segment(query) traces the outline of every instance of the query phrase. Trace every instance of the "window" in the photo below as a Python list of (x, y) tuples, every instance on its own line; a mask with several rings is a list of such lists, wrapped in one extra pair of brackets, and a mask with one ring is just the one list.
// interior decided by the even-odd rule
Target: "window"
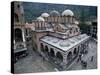
[(15, 32), (15, 41), (18, 42), (23, 41), (22, 34), (22, 33), (21, 29), (16, 28), (14, 34)]
[(17, 5), (18, 8), (20, 8), (20, 5)]

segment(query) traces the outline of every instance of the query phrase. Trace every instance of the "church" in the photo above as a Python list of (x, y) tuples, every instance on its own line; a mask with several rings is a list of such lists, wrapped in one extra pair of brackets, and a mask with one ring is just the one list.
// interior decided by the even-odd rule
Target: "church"
[(61, 68), (66, 69), (71, 63), (72, 62), (80, 55), (85, 52), (88, 51), (88, 45), (90, 36), (89, 36), (86, 34), (81, 34), (80, 29), (78, 25), (79, 25), (79, 23), (76, 19), (74, 12), (68, 9), (65, 10), (61, 13), (57, 12), (59, 11), (54, 10), (49, 13), (45, 12), (43, 13), (36, 19), (32, 21), (32, 24), (26, 23), (26, 26), (31, 25), (33, 25), (33, 27), (31, 27), (32, 31), (32, 39), (33, 45), (32, 45), (35, 51), (36, 50), (37, 50), (43, 58), (60, 67)]
[(68, 68), (68, 67), (78, 56), (87, 51), (88, 51), (88, 45), (90, 36), (89, 36), (85, 34), (81, 34), (80, 30), (79, 26), (78, 28), (79, 23), (76, 19), (75, 15), (71, 10), (67, 9), (61, 13), (57, 12), (59, 11), (53, 10), (49, 13), (45, 12), (40, 15), (37, 19), (33, 20), (32, 23), (25, 23), (24, 19), (24, 15), (23, 6), (22, 8), (21, 3), (16, 2), (14, 7), (15, 7), (16, 10), (14, 10), (14, 32), (15, 34), (13, 44), (14, 42), (14, 57), (15, 61), (16, 61), (22, 57), (27, 55), (27, 49), (26, 40), (27, 35), (25, 34), (25, 30), (31, 30), (32, 32), (31, 36), (32, 36), (31, 42), (32, 41), (33, 50), (36, 50), (42, 57), (48, 61), (50, 61), (52, 64), (57, 65), (58, 69), (64, 69)]

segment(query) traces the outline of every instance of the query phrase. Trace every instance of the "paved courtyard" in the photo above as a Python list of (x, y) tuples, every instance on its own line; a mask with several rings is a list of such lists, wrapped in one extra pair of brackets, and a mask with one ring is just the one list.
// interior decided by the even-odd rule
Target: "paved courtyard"
[[(84, 69), (96, 69), (97, 67), (97, 45), (95, 41), (93, 40), (92, 39), (89, 43), (89, 45), (88, 54), (87, 54), (82, 57), (82, 61), (83, 60), (87, 62), (87, 67)], [(82, 68), (81, 62), (77, 62), (77, 60), (73, 62), (71, 66), (68, 70), (80, 70), (85, 68)], [(91, 61), (91, 57), (93, 56), (93, 61)]]
[[(49, 72), (56, 71), (54, 66), (48, 62), (49, 61), (43, 60), (43, 58), (35, 51), (31, 49), (33, 48), (29, 47), (28, 50), (29, 55), (24, 58), (20, 59), (19, 61), (14, 64), (14, 72), (17, 73), (27, 73), (42, 72)], [(85, 55), (81, 58), (86, 61), (87, 61), (87, 68), (85, 69), (96, 69), (97, 67), (97, 46), (95, 41), (90, 41), (89, 44), (88, 54)], [(70, 66), (67, 70), (81, 70), (82, 68), (82, 66), (80, 62), (78, 62), (75, 60)], [(91, 63), (91, 56), (93, 56), (93, 60)]]
[(24, 58), (20, 59), (19, 61), (14, 64), (14, 69), (15, 71), (13, 72), (18, 73), (31, 73), (34, 72), (32, 73), (37, 72), (47, 72), (54, 71), (54, 69), (52, 68), (54, 68), (48, 61), (44, 60), (43, 59), (36, 51), (34, 51), (30, 48), (28, 52), (30, 54)]

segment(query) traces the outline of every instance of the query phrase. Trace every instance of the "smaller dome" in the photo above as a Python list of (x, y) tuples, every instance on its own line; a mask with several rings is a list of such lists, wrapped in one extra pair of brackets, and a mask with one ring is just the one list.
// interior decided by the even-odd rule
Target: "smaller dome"
[(69, 41), (64, 40), (60, 42), (62, 43), (58, 44), (62, 47), (69, 47), (71, 45), (67, 42)]
[(26, 22), (26, 26), (27, 25), (30, 23)]
[(41, 16), (44, 17), (48, 17), (50, 15), (47, 13), (42, 13)]
[(73, 22), (77, 25), (80, 23), (77, 21)]
[(43, 17), (39, 17), (38, 16), (37, 21), (45, 21)]
[(50, 12), (50, 15), (53, 16), (60, 16), (60, 13), (58, 11), (54, 10)]
[(62, 12), (62, 16), (73, 16), (75, 14), (70, 10), (68, 9)]

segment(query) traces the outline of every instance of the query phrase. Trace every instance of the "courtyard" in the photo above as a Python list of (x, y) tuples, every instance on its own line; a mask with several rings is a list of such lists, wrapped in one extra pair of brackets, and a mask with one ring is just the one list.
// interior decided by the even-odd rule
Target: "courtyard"
[[(39, 53), (33, 50), (31, 45), (29, 45), (28, 48), (28, 56), (26, 56), (26, 57), (21, 59), (17, 62), (14, 64), (14, 72), (17, 73), (30, 73), (34, 72), (32, 73), (41, 72), (51, 72), (58, 71), (58, 69), (53, 65), (55, 64), (49, 63), (51, 62), (44, 59), (43, 58)], [(86, 61), (87, 63), (87, 67), (85, 68), (83, 68), (81, 63), (79, 60), (78, 63), (76, 58), (69, 66), (66, 70), (75, 70), (90, 69), (96, 69), (97, 67), (97, 44), (94, 40), (90, 40), (89, 42), (89, 46), (88, 53), (84, 55), (83, 54), (82, 60)], [(93, 56), (93, 61), (91, 61), (91, 57)]]

